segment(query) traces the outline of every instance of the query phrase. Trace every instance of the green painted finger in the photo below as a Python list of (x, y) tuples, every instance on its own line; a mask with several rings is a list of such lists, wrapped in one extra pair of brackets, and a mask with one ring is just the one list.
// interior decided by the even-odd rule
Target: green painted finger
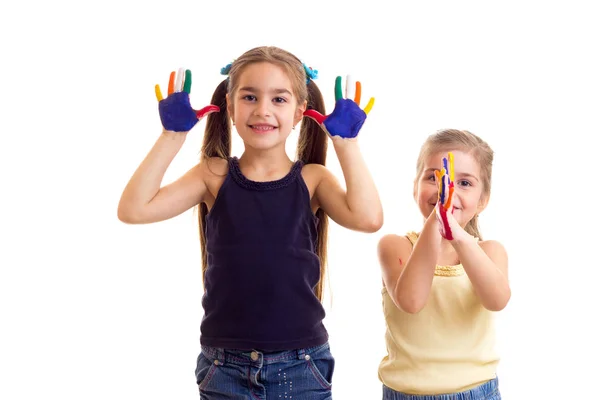
[(336, 78), (335, 87), (335, 101), (337, 101), (343, 98), (342, 89), (342, 78), (343, 77), (339, 76)]
[(191, 76), (191, 72), (188, 68), (185, 72), (185, 79), (183, 91), (188, 93), (189, 94), (191, 90), (192, 79)]

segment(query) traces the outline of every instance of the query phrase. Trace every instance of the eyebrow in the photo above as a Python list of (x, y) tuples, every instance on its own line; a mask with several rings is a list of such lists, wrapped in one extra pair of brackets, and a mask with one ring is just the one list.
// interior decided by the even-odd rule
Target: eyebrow
[[(285, 93), (291, 95), (293, 94), (287, 89), (283, 88), (277, 88), (279, 89), (274, 89), (270, 91), (271, 93), (280, 94)], [(255, 92), (259, 92), (261, 91), (256, 88), (252, 87), (242, 87), (238, 90), (240, 91)]]
[(479, 179), (475, 176), (471, 174), (467, 173), (455, 173), (455, 177), (457, 176), (470, 178), (478, 182), (479, 182)]
[[(464, 178), (465, 177), (471, 178), (476, 181), (479, 182), (479, 179), (475, 176), (471, 174), (467, 173), (459, 173), (455, 172), (455, 179), (459, 176)], [(424, 173), (431, 173), (439, 169), (435, 168), (429, 168), (425, 170)]]

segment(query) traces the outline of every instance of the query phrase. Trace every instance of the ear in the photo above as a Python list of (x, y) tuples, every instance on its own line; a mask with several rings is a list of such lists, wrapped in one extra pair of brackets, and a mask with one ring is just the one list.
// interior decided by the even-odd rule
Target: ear
[(487, 206), (489, 202), (489, 195), (482, 195), (479, 202), (477, 209), (477, 214), (480, 214)]
[(307, 101), (304, 101), (301, 105), (300, 103), (296, 109), (294, 116), (294, 126), (298, 124), (302, 119), (307, 107)]
[(413, 198), (417, 203), (417, 190), (418, 186), (417, 179), (414, 180), (413, 191)]

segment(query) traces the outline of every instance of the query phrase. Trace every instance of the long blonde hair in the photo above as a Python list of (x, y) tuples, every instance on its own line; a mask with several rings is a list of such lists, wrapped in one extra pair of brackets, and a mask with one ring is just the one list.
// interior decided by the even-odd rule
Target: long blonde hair
[[(445, 129), (436, 132), (428, 137), (422, 146), (417, 160), (415, 185), (425, 166), (425, 160), (432, 154), (440, 152), (455, 150), (462, 150), (472, 155), (480, 167), (483, 190), (482, 197), (489, 198), (491, 191), (492, 169), (494, 153), (490, 146), (478, 136), (466, 130), (449, 129)], [(466, 232), (480, 239), (483, 239), (479, 229), (478, 218), (476, 214), (468, 223), (465, 228)]]
[[(211, 100), (211, 104), (219, 106), (222, 112), (209, 114), (207, 120), (201, 154), (203, 161), (216, 156), (227, 160), (231, 155), (231, 125), (227, 110), (226, 94), (236, 92), (242, 71), (250, 64), (261, 62), (271, 63), (284, 69), (292, 83), (292, 89), (300, 105), (307, 100), (307, 109), (313, 109), (325, 115), (325, 107), (323, 98), (319, 89), (312, 79), (308, 80), (303, 63), (294, 55), (280, 48), (268, 46), (251, 49), (232, 62), (227, 78), (218, 85)], [(327, 152), (328, 138), (326, 134), (316, 122), (311, 119), (305, 118), (302, 123), (297, 146), (297, 159), (306, 164), (314, 163), (325, 165)], [(320, 208), (316, 213), (319, 223), (317, 229), (318, 236), (316, 249), (320, 262), (321, 268), (320, 279), (314, 291), (317, 297), (322, 301), (327, 259), (328, 217)], [(208, 210), (206, 204), (200, 203), (199, 208), (198, 219), (199, 223), (203, 282), (207, 266), (205, 220)]]

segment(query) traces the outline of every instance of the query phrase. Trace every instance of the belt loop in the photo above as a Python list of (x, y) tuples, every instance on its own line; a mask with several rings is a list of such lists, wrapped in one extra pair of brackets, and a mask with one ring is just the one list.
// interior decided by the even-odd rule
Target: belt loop
[(216, 359), (222, 364), (224, 364), (225, 360), (225, 353), (223, 348), (217, 348), (216, 355)]
[(299, 360), (304, 359), (305, 359), (305, 349), (303, 348), (301, 349), (297, 349), (297, 356)]

